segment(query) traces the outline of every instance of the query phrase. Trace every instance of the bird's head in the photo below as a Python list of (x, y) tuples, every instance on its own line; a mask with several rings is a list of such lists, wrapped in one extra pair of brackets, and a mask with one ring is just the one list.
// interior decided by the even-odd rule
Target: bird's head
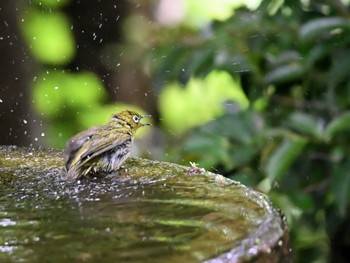
[(152, 116), (150, 115), (142, 115), (134, 111), (130, 110), (125, 110), (121, 112), (113, 115), (112, 118), (112, 120), (116, 120), (121, 122), (125, 122), (128, 125), (130, 125), (130, 129), (131, 128), (135, 130), (143, 126), (152, 125), (148, 123), (143, 123), (140, 121), (144, 118)]

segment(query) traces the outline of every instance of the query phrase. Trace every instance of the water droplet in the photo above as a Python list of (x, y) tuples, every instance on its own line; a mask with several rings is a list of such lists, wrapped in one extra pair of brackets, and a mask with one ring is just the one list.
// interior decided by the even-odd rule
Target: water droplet
[(28, 123), (26, 119), (23, 119), (23, 123), (26, 124)]
[(44, 137), (45, 135), (45, 133), (43, 131), (41, 134), (41, 137)]
[(5, 226), (3, 227), (14, 225), (16, 225), (16, 222), (11, 220), (12, 219), (5, 218), (0, 221), (0, 226)]

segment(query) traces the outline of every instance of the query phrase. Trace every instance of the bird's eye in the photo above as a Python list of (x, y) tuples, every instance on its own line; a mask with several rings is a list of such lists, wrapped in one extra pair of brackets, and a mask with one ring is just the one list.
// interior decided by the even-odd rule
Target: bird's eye
[(141, 120), (140, 119), (138, 116), (134, 115), (133, 118), (134, 122), (137, 123)]

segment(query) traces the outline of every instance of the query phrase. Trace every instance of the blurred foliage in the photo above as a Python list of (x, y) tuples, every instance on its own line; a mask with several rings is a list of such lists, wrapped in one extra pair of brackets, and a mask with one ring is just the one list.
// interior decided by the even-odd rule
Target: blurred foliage
[(70, 23), (65, 14), (59, 11), (51, 12), (42, 12), (33, 6), (26, 9), (26, 13), (22, 16), (20, 24), (26, 41), (34, 58), (43, 63), (59, 65), (66, 64), (71, 60), (75, 53), (75, 47), (76, 45), (70, 27)]
[[(191, 78), (184, 88), (180, 84), (175, 82), (165, 85), (159, 97), (159, 109), (162, 114), (164, 126), (174, 133), (182, 132), (190, 128), (207, 122), (213, 118), (223, 114), (223, 107), (222, 102), (226, 100), (234, 100), (238, 102), (243, 109), (247, 108), (249, 103), (239, 83), (232, 78), (226, 71), (211, 71), (205, 78), (201, 79)], [(172, 104), (172, 108), (168, 106)]]
[[(73, 59), (76, 53), (77, 46), (72, 31), (72, 25), (62, 8), (69, 4), (70, 0), (34, 0), (24, 5), (19, 21), (24, 38), (34, 59), (41, 64), (32, 83), (32, 100), (36, 111), (46, 120), (45, 131), (40, 135), (46, 138), (47, 146), (61, 148), (65, 146), (67, 139), (77, 132), (90, 127), (105, 124), (112, 114), (126, 108), (135, 110), (143, 114), (143, 110), (136, 106), (123, 103), (113, 103), (109, 100), (107, 92), (102, 81), (98, 75), (90, 71), (70, 72), (64, 69)], [(138, 135), (142, 135), (145, 131), (141, 131)]]
[(86, 72), (82, 72), (74, 74), (71, 73), (54, 71), (53, 72), (47, 71), (38, 76), (33, 85), (33, 97), (37, 110), (43, 114), (46, 117), (52, 118), (60, 115), (63, 110), (72, 111), (70, 110), (83, 111), (87, 108), (94, 108), (106, 98), (106, 93), (101, 82), (97, 76), (91, 73)]
[(37, 5), (46, 7), (51, 8), (57, 8), (65, 6), (70, 2), (72, 1), (70, 0), (31, 0), (31, 2)]
[(45, 118), (51, 122), (48, 128), (48, 137), (51, 147), (63, 147), (68, 139), (75, 131), (79, 131), (97, 125), (101, 125), (107, 122), (111, 115), (126, 108), (135, 110), (141, 113), (146, 113), (138, 107), (121, 103), (115, 104), (106, 104), (107, 98), (107, 94), (99, 77), (90, 72), (70, 73), (63, 71), (54, 70), (48, 71), (37, 76), (33, 82), (33, 99), (36, 110)]
[[(299, 262), (323, 262), (329, 261), (346, 262), (346, 257), (338, 250), (331, 252), (329, 243), (334, 243), (342, 232), (342, 227), (349, 217), (350, 185), (350, 145), (349, 141), (350, 121), (350, 9), (347, 1), (286, 1), (263, 1), (257, 10), (252, 12), (244, 8), (237, 9), (231, 17), (223, 21), (214, 21), (198, 32), (180, 24), (175, 28), (165, 28), (156, 50), (154, 74), (156, 86), (164, 93), (174, 86), (161, 84), (176, 81), (180, 83), (172, 95), (173, 102), (168, 101), (166, 96), (160, 96), (160, 112), (164, 119), (164, 126), (170, 128), (169, 122), (180, 126), (181, 117), (170, 113), (178, 113), (186, 121), (191, 114), (192, 125), (200, 125), (206, 114), (216, 119), (193, 129), (187, 124), (183, 126), (186, 133), (182, 138), (182, 143), (176, 142), (169, 147), (167, 160), (185, 163), (196, 162), (200, 166), (220, 173), (268, 193), (273, 200), (285, 213), (290, 224), (294, 261)], [(207, 85), (199, 82), (201, 93), (196, 100), (191, 92), (193, 80), (206, 79), (215, 70), (225, 71), (231, 75), (233, 82), (241, 86), (248, 101), (246, 109), (237, 98), (227, 96), (213, 103), (202, 98), (207, 95)], [(221, 100), (223, 111), (210, 115)], [(341, 243), (337, 249), (350, 245)], [(194, 109), (190, 104), (201, 104)], [(189, 105), (183, 111), (182, 103)], [(229, 84), (222, 84), (234, 90)]]
[(188, 26), (194, 28), (199, 28), (203, 26), (203, 24), (209, 23), (213, 20), (224, 21), (233, 15), (235, 9), (243, 6), (247, 6), (254, 10), (258, 6), (261, 0), (234, 0), (236, 1), (228, 0), (222, 0), (218, 1), (206, 0), (197, 1), (193, 0), (187, 1), (178, 1), (185, 6), (184, 9), (185, 9), (184, 20), (183, 22)]

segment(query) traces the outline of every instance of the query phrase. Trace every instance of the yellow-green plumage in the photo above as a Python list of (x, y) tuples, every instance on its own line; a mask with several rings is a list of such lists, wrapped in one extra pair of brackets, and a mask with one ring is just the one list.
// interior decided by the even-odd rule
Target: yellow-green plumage
[(117, 171), (129, 155), (132, 147), (134, 136), (138, 128), (149, 124), (140, 122), (142, 118), (147, 117), (139, 114), (133, 111), (126, 110), (112, 116), (108, 123), (102, 126), (93, 127), (85, 131), (79, 133), (68, 141), (65, 151), (66, 155), (66, 165), (67, 174), (65, 179), (71, 181), (78, 179), (91, 173), (99, 173)]

